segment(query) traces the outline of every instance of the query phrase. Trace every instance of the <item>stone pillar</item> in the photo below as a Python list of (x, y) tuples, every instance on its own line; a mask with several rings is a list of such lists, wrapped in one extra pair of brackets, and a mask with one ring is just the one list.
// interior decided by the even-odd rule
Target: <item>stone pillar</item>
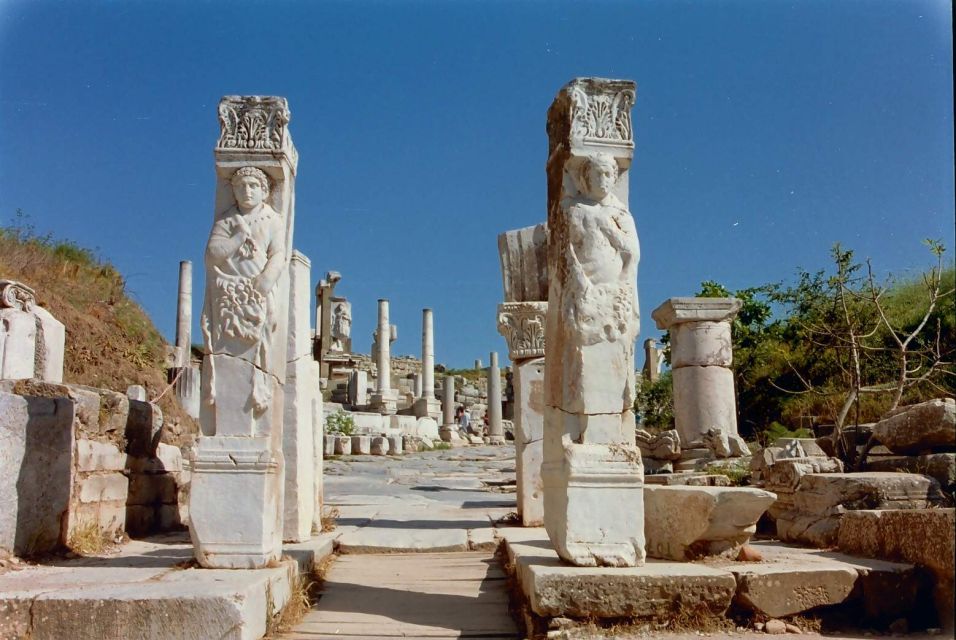
[(333, 344), (333, 333), (332, 329), (334, 306), (333, 295), (336, 284), (341, 280), (341, 274), (336, 271), (328, 271), (324, 279), (320, 280), (315, 290), (316, 294), (316, 334), (314, 356), (320, 363), (321, 377), (327, 379), (331, 376), (332, 364), (326, 360)]
[(180, 367), (190, 366), (191, 357), (192, 296), (192, 261), (181, 261), (179, 267), (179, 277), (176, 334), (176, 361), (175, 366)]
[(475, 370), (479, 370), (483, 368), (483, 364), (481, 359), (476, 359), (474, 362), (474, 368)]
[(433, 314), (432, 309), (426, 308), (423, 312), (422, 345), (422, 384), (423, 388), (421, 397), (427, 399), (434, 399), (434, 357)]
[[(709, 298), (675, 297), (664, 302), (651, 314), (658, 328), (670, 332), (675, 425), (682, 443), (682, 458), (700, 457), (700, 449), (713, 449), (708, 440), (717, 437), (728, 440), (729, 451), (741, 455), (748, 451), (737, 431), (736, 407), (732, 358), (732, 344), (731, 325), (742, 304), (740, 300), (733, 298)], [(717, 456), (724, 457), (720, 453), (725, 447), (717, 447)]]
[(442, 415), (442, 426), (453, 425), (457, 428), (455, 417), (455, 378), (451, 375), (446, 375), (443, 382)]
[(391, 388), (391, 380), (390, 357), (391, 327), (389, 323), (389, 303), (387, 299), (378, 299), (378, 319), (376, 335), (376, 348), (374, 354), (377, 368), (376, 391), (372, 396), (370, 402), (372, 409), (384, 415), (395, 414), (397, 410), (397, 392)]
[(285, 541), (300, 542), (310, 539), (316, 505), (315, 476), (316, 464), (315, 455), (322, 456), (322, 440), (315, 441), (314, 426), (315, 397), (318, 392), (319, 364), (312, 357), (310, 305), (311, 301), (310, 271), (311, 263), (305, 255), (293, 250), (289, 271), (289, 299), (286, 380), (284, 387), (284, 419), (282, 435), (282, 448), (285, 464), (283, 524), (283, 537)]
[(348, 395), (349, 403), (354, 407), (365, 407), (368, 403), (368, 374), (366, 371), (357, 369), (352, 371), (349, 377), (348, 390)]
[(660, 353), (656, 347), (656, 342), (652, 339), (648, 339), (644, 341), (645, 360), (642, 372), (644, 379), (652, 383), (657, 381), (660, 376), (659, 372), (660, 362)]
[[(545, 359), (545, 340), (544, 329), (548, 303), (544, 301), (525, 301), (521, 302), (506, 302), (498, 306), (498, 329), (508, 342), (510, 358), (513, 364), (514, 412), (515, 445), (516, 449), (517, 511), (521, 517), (523, 526), (542, 526), (544, 522), (544, 496), (541, 472), (543, 453), (542, 447), (544, 424), (543, 382)], [(538, 269), (547, 268), (544, 264), (534, 267), (533, 274), (536, 278)], [(547, 288), (542, 292), (536, 292), (536, 296), (547, 297)]]
[(423, 391), (422, 380), (422, 373), (413, 373), (412, 376), (412, 384), (413, 394), (416, 399), (421, 399)]
[(488, 390), (488, 406), (487, 410), (489, 421), (489, 444), (496, 445), (501, 445), (505, 443), (502, 419), (502, 394), (500, 372), (498, 364), (498, 357), (496, 352), (490, 352), (489, 366), (487, 370)]
[(634, 150), (630, 112), (636, 94), (632, 81), (577, 78), (560, 90), (548, 112), (549, 155), (547, 163), (548, 189), (548, 306), (546, 320), (547, 353), (544, 376), (545, 420), (542, 474), (545, 500), (545, 527), (559, 557), (577, 566), (635, 566), (644, 562), (643, 467), (635, 441), (634, 402), (634, 345), (640, 329), (637, 290), (638, 237), (628, 206), (628, 174)]
[(431, 309), (425, 308), (423, 312), (422, 343), (422, 355), (421, 392), (416, 394), (419, 399), (414, 404), (414, 414), (419, 417), (430, 417), (440, 422), (442, 417), (440, 401), (434, 395), (434, 348), (433, 325), (433, 314)]
[(222, 133), (214, 151), (217, 183), (213, 225), (205, 250), (206, 284), (201, 323), (206, 352), (203, 364), (200, 421), (202, 431), (193, 453), (189, 511), (196, 558), (204, 568), (261, 568), (280, 559), (284, 497), (282, 435), (286, 375), (290, 253), (292, 245), (297, 154), (287, 128), (290, 116), (286, 100), (278, 97), (225, 96), (217, 108)]

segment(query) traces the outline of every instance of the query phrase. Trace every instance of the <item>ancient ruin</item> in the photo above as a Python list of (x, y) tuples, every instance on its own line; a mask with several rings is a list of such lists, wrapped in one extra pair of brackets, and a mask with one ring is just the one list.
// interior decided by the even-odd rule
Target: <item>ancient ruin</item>
[[(190, 500), (191, 528), (197, 559), (203, 566), (225, 568), (258, 568), (277, 560), (281, 551), (284, 466), (282, 448), (283, 388), (286, 378), (289, 272), (294, 221), (294, 182), (298, 157), (287, 128), (291, 115), (284, 98), (228, 96), (219, 103), (221, 134), (216, 150), (217, 189), (214, 221), (206, 250), (207, 281), (201, 322), (207, 355), (203, 362), (202, 433), (195, 452)], [(262, 123), (253, 130), (244, 125), (248, 120)]]
[[(545, 526), (559, 556), (576, 565), (634, 566), (644, 561), (644, 541), (642, 496), (643, 474), (639, 449), (634, 445), (634, 344), (640, 327), (636, 283), (639, 254), (637, 233), (628, 208), (628, 171), (634, 148), (630, 113), (636, 90), (633, 82), (579, 78), (561, 89), (548, 113), (549, 151), (548, 165), (548, 306), (545, 332), (548, 348), (544, 374), (545, 412), (542, 474), (545, 500)], [(628, 503), (626, 511), (614, 506)]]

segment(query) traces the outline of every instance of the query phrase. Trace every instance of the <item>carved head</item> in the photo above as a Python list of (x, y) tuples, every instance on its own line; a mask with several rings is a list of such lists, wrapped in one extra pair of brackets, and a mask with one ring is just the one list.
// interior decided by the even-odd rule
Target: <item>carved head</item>
[(600, 201), (613, 191), (618, 179), (619, 172), (616, 160), (610, 155), (603, 153), (598, 153), (587, 157), (581, 165), (578, 181), (579, 191), (596, 201)]
[(267, 175), (261, 170), (251, 166), (238, 169), (231, 179), (231, 183), (237, 204), (241, 210), (250, 210), (256, 208), (268, 197), (270, 188)]

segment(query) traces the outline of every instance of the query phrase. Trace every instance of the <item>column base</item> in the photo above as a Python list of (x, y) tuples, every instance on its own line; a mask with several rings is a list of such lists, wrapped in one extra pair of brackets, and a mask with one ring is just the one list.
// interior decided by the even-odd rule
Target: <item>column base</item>
[(499, 436), (500, 435), (487, 436), (488, 444), (498, 446), (506, 444), (506, 440), (503, 435)]
[(624, 444), (606, 445), (565, 443), (563, 460), (547, 461), (542, 465), (545, 507), (544, 511), (545, 527), (558, 555), (565, 561), (577, 566), (609, 566), (622, 567), (643, 565), (645, 558), (645, 548), (643, 518), (643, 467), (637, 446)]
[(385, 392), (372, 394), (369, 398), (369, 410), (384, 415), (393, 415), (397, 413), (397, 405), (398, 395), (396, 390), (392, 389)]
[(232, 569), (249, 569), (262, 568), (280, 559), (282, 547), (281, 514), (283, 460), (281, 451), (273, 451), (266, 437), (201, 436), (193, 458), (189, 506), (190, 516), (190, 532), (197, 561), (205, 568)]

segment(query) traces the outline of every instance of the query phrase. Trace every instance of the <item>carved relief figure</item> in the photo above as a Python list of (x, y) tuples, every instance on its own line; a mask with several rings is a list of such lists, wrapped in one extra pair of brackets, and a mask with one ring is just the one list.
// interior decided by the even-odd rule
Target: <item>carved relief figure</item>
[[(275, 371), (272, 349), (273, 336), (278, 326), (277, 282), (285, 265), (285, 225), (281, 216), (267, 202), (270, 190), (269, 180), (264, 172), (254, 167), (242, 167), (230, 178), (236, 204), (218, 217), (211, 231), (205, 254), (208, 290), (201, 323), (208, 353), (224, 353), (246, 359), (257, 367), (252, 402), (258, 413), (264, 410), (271, 396), (271, 386), (260, 377)], [(208, 396), (210, 402), (214, 402), (214, 393)]]
[(346, 302), (338, 302), (333, 308), (332, 314), (331, 331), (332, 336), (331, 351), (345, 352), (347, 342), (350, 337), (351, 325), (352, 320), (350, 307), (350, 303)]
[(566, 411), (589, 414), (621, 411), (631, 408), (634, 398), (633, 346), (639, 331), (639, 314), (636, 285), (639, 244), (634, 221), (628, 210), (613, 193), (619, 174), (616, 161), (609, 155), (598, 153), (580, 160), (577, 167), (569, 167), (579, 194), (562, 201), (561, 210), (565, 220), (567, 245), (562, 252), (565, 264), (561, 265), (564, 277), (558, 304), (562, 305), (562, 315), (568, 323), (561, 358), (568, 373), (566, 380), (580, 379), (587, 364), (596, 365), (598, 359), (620, 375), (596, 376), (597, 385), (567, 389), (562, 408)]

